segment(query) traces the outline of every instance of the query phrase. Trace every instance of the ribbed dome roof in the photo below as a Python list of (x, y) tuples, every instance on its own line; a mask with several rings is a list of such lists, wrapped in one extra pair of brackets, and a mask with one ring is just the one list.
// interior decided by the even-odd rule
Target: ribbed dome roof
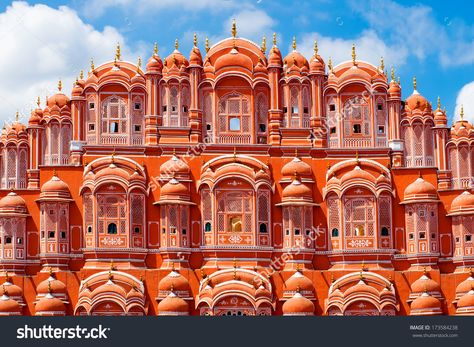
[(283, 312), (283, 315), (314, 315), (314, 304), (308, 299), (303, 296), (297, 292), (292, 298), (288, 300), (284, 303), (282, 308)]
[(179, 293), (186, 293), (189, 295), (191, 291), (190, 287), (189, 282), (186, 278), (177, 271), (173, 270), (159, 282), (158, 288), (159, 292), (171, 292), (171, 291)]
[(430, 278), (425, 274), (423, 274), (419, 279), (412, 283), (411, 288), (411, 292), (414, 293), (419, 293), (427, 291), (428, 292), (440, 292), (440, 287), (438, 283)]
[(414, 300), (411, 304), (411, 313), (416, 313), (412, 311), (416, 311), (420, 310), (422, 311), (426, 310), (430, 310), (437, 311), (441, 309), (441, 302), (436, 298), (432, 296), (425, 292), (424, 293)]
[(19, 315), (20, 313), (20, 307), (18, 302), (12, 299), (7, 295), (3, 294), (0, 298), (0, 315)]
[(294, 158), (283, 166), (281, 172), (282, 176), (293, 177), (296, 173), (296, 175), (305, 177), (310, 176), (311, 176), (312, 172), (310, 165), (303, 161), (299, 158), (296, 155)]
[(470, 212), (474, 213), (474, 194), (472, 194), (468, 191), (464, 191), (463, 193), (459, 195), (452, 201), (451, 208), (451, 213), (456, 212)]
[(460, 308), (474, 307), (474, 291), (472, 288), (471, 290), (462, 296), (457, 303), (457, 307)]
[(36, 315), (40, 315), (46, 313), (64, 314), (66, 310), (66, 307), (63, 301), (57, 298), (56, 298), (50, 294), (47, 294), (46, 296), (42, 298), (36, 303), (35, 308)]
[(437, 191), (435, 187), (430, 183), (426, 181), (421, 177), (418, 177), (414, 182), (407, 186), (404, 192), (404, 201), (415, 200), (437, 200)]
[(282, 194), (282, 198), (283, 200), (290, 199), (312, 199), (312, 191), (308, 186), (304, 184), (299, 180), (295, 178), (292, 182), (292, 183), (288, 185), (283, 189)]
[(158, 304), (158, 309), (159, 315), (188, 315), (189, 311), (189, 306), (187, 302), (181, 298), (177, 296), (173, 291), (169, 295)]
[(26, 213), (27, 211), (26, 204), (25, 200), (14, 192), (12, 191), (0, 200), (0, 213)]
[(311, 292), (314, 294), (315, 289), (313, 284), (311, 280), (300, 272), (301, 271), (296, 271), (293, 275), (288, 278), (285, 283), (285, 291), (294, 292), (300, 291), (304, 293), (307, 292)]

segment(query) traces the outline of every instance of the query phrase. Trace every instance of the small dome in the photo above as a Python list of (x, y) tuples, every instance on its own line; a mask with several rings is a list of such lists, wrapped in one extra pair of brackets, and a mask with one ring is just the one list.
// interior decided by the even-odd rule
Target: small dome
[(27, 212), (26, 203), (24, 199), (13, 191), (1, 199), (0, 200), (0, 213), (25, 213)]
[(313, 284), (311, 280), (300, 272), (301, 271), (297, 271), (285, 281), (285, 292), (296, 292), (300, 291), (302, 293), (306, 295), (314, 295), (315, 289)]
[(0, 287), (0, 296), (7, 294), (10, 297), (16, 298), (24, 296), (23, 295), (23, 290), (18, 286), (10, 282), (10, 279), (7, 279)]
[(69, 186), (63, 181), (54, 173), (51, 179), (42, 185), (40, 197), (44, 198), (51, 197), (70, 198), (71, 197), (70, 193)]
[(166, 276), (160, 281), (158, 286), (159, 294), (163, 294), (168, 295), (172, 291), (182, 296), (189, 296), (191, 291), (190, 287), (189, 282), (186, 278), (177, 271), (173, 270)]
[(189, 64), (188, 60), (185, 58), (183, 54), (179, 51), (177, 47), (176, 47), (174, 51), (166, 58), (164, 62), (164, 66), (169, 70), (173, 69), (174, 67), (178, 69), (181, 69), (182, 67), (186, 68)]
[(63, 93), (59, 92), (48, 98), (47, 99), (46, 103), (49, 108), (53, 108), (55, 106), (59, 107), (60, 110), (64, 107), (69, 105), (70, 101), (70, 99)]
[(62, 281), (58, 280), (51, 275), (49, 278), (41, 282), (37, 287), (37, 294), (43, 294), (45, 295), (49, 293), (54, 294), (52, 295), (59, 294), (67, 294), (67, 290), (66, 286)]
[(297, 179), (295, 178), (292, 182), (292, 183), (288, 185), (283, 189), (282, 194), (282, 198), (283, 200), (292, 199), (305, 199), (309, 200), (312, 199), (312, 190), (306, 185), (302, 183)]
[(149, 59), (147, 62), (146, 66), (146, 70), (147, 74), (149, 72), (161, 73), (161, 72), (163, 68), (163, 63), (156, 51)]
[(194, 46), (191, 50), (190, 54), (190, 58), (189, 61), (190, 65), (202, 66), (203, 62), (201, 53), (198, 47)]
[(50, 294), (48, 294), (42, 298), (36, 303), (35, 308), (36, 315), (64, 315), (66, 311), (66, 307), (63, 301), (55, 297)]
[(246, 55), (239, 52), (237, 48), (232, 48), (229, 53), (225, 54), (215, 60), (214, 67), (216, 72), (223, 68), (230, 68), (234, 69), (237, 67), (239, 67), (249, 71), (251, 74), (254, 65), (252, 59)]
[(177, 316), (180, 315), (188, 315), (189, 311), (189, 306), (187, 302), (181, 298), (177, 296), (173, 291), (169, 295), (158, 304), (158, 309), (159, 315)]
[(190, 194), (189, 190), (183, 183), (179, 182), (176, 178), (172, 178), (171, 180), (164, 185), (161, 189), (160, 194), (162, 198), (170, 196), (173, 196), (178, 198), (181, 197), (185, 197), (189, 200), (189, 194)]
[(280, 51), (276, 45), (275, 45), (271, 48), (268, 61), (268, 66), (271, 67), (281, 67), (282, 65), (282, 56)]
[(284, 165), (281, 172), (282, 176), (293, 177), (296, 173), (296, 175), (305, 177), (313, 175), (312, 174), (312, 170), (310, 166), (306, 163), (296, 156), (291, 160), (291, 161)]
[(423, 274), (419, 279), (412, 283), (411, 288), (411, 292), (414, 293), (418, 293), (427, 292), (431, 293), (436, 292), (440, 292), (440, 287), (438, 283), (430, 278), (425, 274)]
[(144, 84), (146, 83), (145, 78), (140, 71), (137, 70), (136, 74), (131, 78), (131, 84)]
[(390, 96), (395, 97), (400, 97), (401, 95), (401, 89), (398, 83), (393, 80), (392, 80), (389, 85), (389, 87), (388, 92)]
[(457, 303), (457, 307), (459, 308), (463, 308), (474, 307), (474, 291), (472, 288), (471, 290), (462, 296)]
[(76, 82), (73, 87), (71, 93), (72, 96), (81, 96), (83, 92), (83, 88), (79, 82), (80, 81), (76, 81)]
[(474, 279), (471, 274), (467, 279), (460, 283), (456, 288), (456, 294), (466, 293), (474, 289)]
[(264, 63), (262, 59), (260, 59), (256, 66), (254, 68), (254, 73), (260, 73), (267, 74), (268, 72), (267, 68)]
[(307, 60), (301, 53), (296, 50), (296, 47), (285, 57), (283, 62), (286, 67), (286, 69), (291, 69), (292, 67), (296, 67), (301, 71), (309, 71), (309, 65)]
[[(43, 111), (38, 105), (38, 108), (32, 111), (28, 122), (30, 126), (31, 125), (37, 125), (41, 122), (43, 115)], [(38, 103), (39, 105), (39, 100)]]
[(341, 178), (341, 183), (354, 179), (359, 179), (371, 181), (373, 181), (376, 179), (370, 173), (364, 170), (358, 165), (354, 167), (354, 169), (344, 174)]
[(282, 308), (283, 312), (283, 315), (291, 316), (304, 315), (314, 315), (314, 304), (308, 299), (304, 297), (299, 293), (297, 291), (292, 298), (288, 300), (284, 303)]
[(317, 73), (324, 74), (325, 72), (325, 64), (321, 56), (316, 54), (310, 59), (310, 72), (313, 73)]
[(365, 283), (363, 279), (362, 279), (355, 285), (350, 287), (344, 292), (344, 296), (347, 297), (353, 293), (358, 294), (364, 293), (369, 294), (369, 293), (377, 296), (379, 295), (379, 291), (375, 288)]
[(441, 313), (441, 302), (436, 298), (430, 295), (426, 292), (425, 292), (417, 298), (412, 302), (410, 307), (411, 309), (410, 315), (421, 315), (428, 311), (428, 313)]
[(108, 295), (113, 295), (113, 293), (115, 293), (120, 296), (125, 298), (127, 293), (126, 293), (124, 289), (119, 285), (115, 283), (114, 283), (112, 279), (110, 279), (104, 284), (103, 284), (95, 289), (93, 291), (91, 295), (92, 297), (103, 294)]
[(20, 315), (21, 311), (20, 306), (18, 302), (12, 299), (7, 295), (3, 294), (0, 298), (0, 315)]
[(407, 98), (405, 102), (406, 108), (407, 106), (410, 111), (419, 110), (423, 112), (431, 112), (431, 106), (426, 98), (424, 97), (415, 89), (412, 95)]
[(463, 193), (459, 195), (452, 201), (451, 208), (451, 213), (456, 212), (465, 212), (474, 213), (474, 195), (472, 194), (468, 191), (464, 191)]
[(435, 187), (430, 183), (426, 181), (421, 177), (418, 177), (414, 182), (407, 186), (404, 192), (404, 201), (411, 200), (437, 200), (437, 191)]
[(171, 176), (174, 174), (181, 175), (185, 175), (189, 174), (190, 170), (188, 164), (175, 155), (173, 155), (169, 160), (162, 164), (160, 168), (160, 172), (162, 176)]
[(450, 135), (451, 133), (451, 137), (455, 138), (459, 138), (463, 137), (467, 138), (474, 137), (474, 127), (469, 121), (463, 120), (458, 120), (452, 125)]

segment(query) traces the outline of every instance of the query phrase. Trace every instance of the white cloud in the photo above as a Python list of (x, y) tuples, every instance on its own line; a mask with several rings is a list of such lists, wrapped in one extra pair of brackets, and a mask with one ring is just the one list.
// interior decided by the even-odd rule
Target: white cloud
[(456, 103), (455, 114), (454, 118), (455, 120), (459, 119), (461, 104), (464, 108), (464, 119), (468, 120), (472, 123), (474, 123), (474, 81), (465, 85), (459, 92), (456, 99)]
[(64, 91), (68, 93), (73, 82), (81, 69), (88, 70), (90, 57), (93, 57), (97, 65), (113, 58), (117, 42), (121, 42), (124, 59), (135, 60), (137, 55), (131, 53), (131, 49), (124, 44), (124, 39), (118, 31), (111, 27), (105, 27), (102, 32), (95, 29), (81, 20), (76, 12), (65, 6), (55, 9), (45, 5), (35, 5), (31, 6), (24, 2), (14, 2), (11, 6), (7, 7), (5, 12), (0, 13), (0, 38), (3, 46), (0, 52), (0, 100), (2, 107), (0, 114), (0, 121), (12, 120), (17, 109), (24, 118), (23, 121), (27, 121), (31, 109), (38, 95), (43, 100), (46, 95), (52, 95), (56, 90), (57, 82), (60, 77), (63, 81)]
[(263, 36), (270, 38), (274, 31), (272, 28), (276, 23), (276, 21), (268, 15), (265, 11), (254, 8), (250, 6), (230, 16), (226, 22), (225, 21), (224, 31), (228, 33), (225, 37), (229, 37), (230, 33), (232, 20), (235, 19), (237, 27), (238, 36), (253, 40), (255, 42), (259, 44)]
[(407, 59), (408, 51), (402, 47), (389, 46), (372, 30), (368, 30), (363, 32), (358, 36), (353, 39), (344, 39), (320, 35), (319, 33), (310, 33), (304, 34), (298, 46), (298, 50), (307, 57), (313, 56), (313, 47), (315, 38), (318, 42), (318, 47), (321, 55), (328, 61), (331, 56), (334, 65), (344, 61), (352, 60), (351, 55), (352, 44), (356, 45), (357, 60), (363, 60), (378, 66), (380, 62), (381, 57), (384, 57), (385, 66), (389, 69), (391, 65), (398, 66), (403, 65)]
[(200, 11), (198, 10), (208, 9), (212, 11), (219, 11), (223, 9), (236, 7), (237, 5), (235, 0), (202, 0), (191, 2), (188, 0), (94, 0), (90, 1), (87, 1), (83, 8), (84, 14), (89, 17), (101, 17), (109, 8), (120, 8), (123, 10), (128, 10), (132, 9), (135, 13), (138, 12), (140, 14), (154, 12), (165, 9), (182, 9), (188, 11)]

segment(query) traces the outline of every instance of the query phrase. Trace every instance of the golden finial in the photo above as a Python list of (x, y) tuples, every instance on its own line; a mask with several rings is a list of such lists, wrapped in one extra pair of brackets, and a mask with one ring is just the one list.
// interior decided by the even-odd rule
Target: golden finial
[(414, 77), (413, 78), (413, 86), (414, 90), (417, 90), (417, 80), (416, 76)]
[(155, 56), (158, 55), (158, 45), (156, 41), (154, 44), (153, 52), (153, 56), (154, 54)]
[(333, 68), (332, 59), (330, 56), (328, 63), (328, 67), (330, 72), (332, 72)]
[(19, 112), (17, 109), (15, 117), (16, 119), (17, 124), (19, 121)]
[(382, 57), (381, 56), (380, 65), (380, 69), (382, 72), (385, 68), (384, 62), (384, 58)]
[(53, 275), (53, 271), (52, 267), (49, 267), (49, 276), (52, 277)]
[(365, 260), (363, 260), (361, 266), (361, 272), (364, 271), (365, 271)]
[(353, 65), (356, 65), (356, 47), (354, 43), (352, 46), (352, 59)]
[(472, 267), (469, 267), (469, 272), (468, 270), (470, 277), (472, 277), (473, 271), (472, 272)]
[(440, 98), (438, 95), (437, 102), (437, 108), (440, 109), (441, 109), (441, 103)]
[(399, 75), (397, 81), (398, 85), (400, 85), (401, 79), (400, 81), (400, 77)]
[[(114, 148), (112, 153), (111, 155), (111, 159), (112, 163), (114, 163), (115, 157), (116, 151), (115, 153), (115, 148)], [(113, 266), (113, 263), (111, 263), (111, 266)]]
[(316, 39), (314, 42), (314, 43), (313, 49), (314, 53), (315, 58), (318, 54), (318, 44)]
[(40, 96), (38, 96), (37, 99), (37, 106), (40, 107)]
[(295, 157), (298, 157), (298, 149), (296, 146), (295, 151)]
[(206, 276), (206, 275), (203, 268), (200, 268), (201, 279), (202, 278), (203, 280)]
[(261, 47), (261, 50), (265, 55), (266, 51), (266, 37), (264, 36), (263, 35)]
[(120, 44), (118, 41), (116, 48), (116, 52), (115, 57), (118, 62), (121, 58), (121, 49)]
[(300, 272), (300, 265), (298, 262), (296, 265), (296, 271), (299, 272)]
[[(57, 172), (55, 167), (53, 170), (53, 177), (57, 177)], [(52, 269), (50, 266), (50, 274), (52, 270)]]
[(233, 38), (236, 38), (237, 32), (236, 26), (236, 22), (234, 18), (232, 22), (232, 26), (231, 33)]
[(93, 58), (91, 58), (90, 63), (91, 71), (94, 71), (95, 70), (95, 66), (94, 63)]
[(51, 281), (48, 281), (48, 293), (51, 294), (52, 292), (51, 285)]
[(178, 50), (179, 46), (179, 42), (177, 38), (175, 40), (175, 49)]
[(235, 162), (237, 158), (237, 156), (236, 147), (234, 145), (233, 154), (233, 158)]
[(109, 269), (108, 275), (108, 279), (111, 281), (113, 278), (112, 269), (113, 268)]
[(174, 292), (174, 283), (171, 283), (170, 290), (170, 292)]
[(355, 155), (356, 160), (356, 164), (359, 165), (360, 163), (359, 157), (359, 153), (357, 149)]
[(5, 282), (10, 282), (10, 277), (8, 271), (6, 271), (5, 274)]
[(277, 43), (277, 36), (275, 32), (273, 34), (273, 47), (276, 47)]
[(331, 275), (330, 279), (331, 283), (334, 283), (335, 281), (334, 274), (331, 273)]
[(395, 81), (395, 71), (393, 67), (391, 69), (391, 80), (394, 81)]
[(62, 91), (62, 83), (61, 79), (59, 79), (58, 84), (58, 91)]
[(292, 46), (293, 50), (296, 50), (297, 47), (296, 42), (296, 38), (297, 37), (293, 36)]
[(142, 61), (140, 56), (138, 57), (137, 66), (137, 71), (139, 71), (142, 65)]
[(84, 72), (82, 69), (80, 72), (79, 78), (82, 80), (84, 77)]
[(208, 52), (210, 48), (209, 41), (208, 37), (206, 37), (205, 44), (205, 48), (206, 52)]
[(359, 275), (360, 279), (360, 280), (364, 280), (364, 275), (362, 270)]
[(465, 106), (461, 105), (460, 116), (461, 120), (463, 120), (464, 116), (464, 107)]
[(197, 47), (197, 35), (198, 34), (194, 33), (193, 38), (193, 43), (194, 47)]
[(426, 275), (427, 273), (427, 271), (426, 266), (423, 266), (423, 274)]
[(301, 284), (297, 284), (296, 291), (298, 293), (300, 293), (301, 290), (300, 285)]

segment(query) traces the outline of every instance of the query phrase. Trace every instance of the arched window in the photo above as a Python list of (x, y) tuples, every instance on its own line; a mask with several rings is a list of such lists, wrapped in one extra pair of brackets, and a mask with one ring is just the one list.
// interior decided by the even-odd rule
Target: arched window
[(103, 101), (101, 123), (101, 135), (100, 137), (103, 144), (127, 144), (128, 126), (128, 121), (129, 117), (127, 113), (127, 108), (125, 100), (117, 96), (113, 96)]
[(294, 87), (291, 87), (290, 96), (290, 121), (289, 123), (291, 128), (299, 128), (300, 126), (300, 113), (299, 106), (298, 93), (299, 95), (298, 89), (296, 86), (292, 86)]
[(260, 143), (266, 143), (266, 136), (268, 129), (268, 103), (266, 95), (262, 93), (259, 93), (256, 99), (256, 107), (255, 105), (257, 125), (258, 141)]
[(267, 225), (263, 223), (260, 223), (259, 228), (259, 232), (264, 233), (268, 232), (267, 231)]
[(389, 236), (389, 229), (386, 227), (382, 227), (381, 232), (381, 236)]
[(339, 235), (339, 230), (337, 228), (333, 228), (331, 232), (332, 237), (338, 237)]
[(107, 228), (107, 233), (110, 234), (117, 234), (117, 225), (114, 223), (109, 223), (108, 227)]
[(370, 125), (372, 122), (370, 121), (369, 106), (366, 100), (360, 96), (356, 96), (351, 98), (344, 103), (344, 133), (343, 135), (344, 147), (371, 147), (371, 130)]
[(210, 222), (206, 222), (205, 225), (205, 232), (210, 232), (211, 230), (211, 224)]
[(219, 125), (218, 130), (218, 136), (217, 141), (220, 143), (229, 143), (242, 144), (251, 142), (251, 135), (250, 130), (251, 130), (250, 107), (248, 98), (242, 94), (236, 93), (230, 93), (219, 100), (219, 112), (218, 121)]

